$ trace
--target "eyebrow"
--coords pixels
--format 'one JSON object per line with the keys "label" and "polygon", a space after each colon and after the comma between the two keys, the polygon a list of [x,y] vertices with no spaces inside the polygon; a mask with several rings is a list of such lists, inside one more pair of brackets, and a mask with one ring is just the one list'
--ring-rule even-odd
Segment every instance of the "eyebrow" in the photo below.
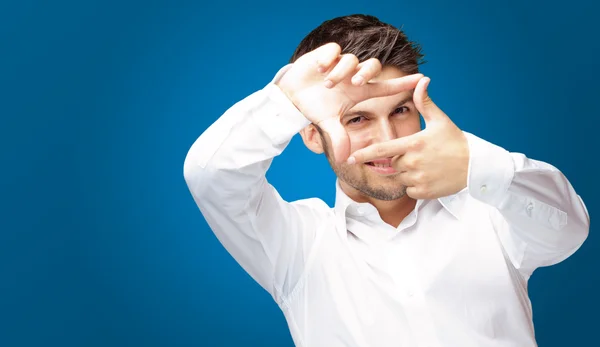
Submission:
{"label": "eyebrow", "polygon": [[[353,117],[360,116],[373,116],[373,113],[369,111],[362,110],[358,110],[350,111],[343,115],[343,118]],[[394,106],[393,105],[392,110],[394,110],[413,100],[413,95],[411,92],[411,94],[400,101]]]}

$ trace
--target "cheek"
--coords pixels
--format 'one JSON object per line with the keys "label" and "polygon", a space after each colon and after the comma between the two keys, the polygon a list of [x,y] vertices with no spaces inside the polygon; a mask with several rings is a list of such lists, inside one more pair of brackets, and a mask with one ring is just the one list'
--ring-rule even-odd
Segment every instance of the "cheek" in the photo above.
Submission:
{"label": "cheek", "polygon": [[351,152],[361,149],[369,145],[371,141],[372,137],[368,132],[356,132],[352,133],[349,133],[350,142],[351,146]]}
{"label": "cheek", "polygon": [[420,117],[417,115],[398,123],[396,126],[396,133],[398,138],[409,136],[418,132],[421,131]]}

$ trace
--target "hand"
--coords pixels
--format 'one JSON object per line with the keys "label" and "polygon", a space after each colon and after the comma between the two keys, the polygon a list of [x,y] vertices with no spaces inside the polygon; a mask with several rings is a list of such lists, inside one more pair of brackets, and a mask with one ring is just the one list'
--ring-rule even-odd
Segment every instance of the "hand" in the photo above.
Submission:
{"label": "hand", "polygon": [[407,188],[407,195],[415,199],[433,199],[453,194],[466,187],[469,159],[469,151],[467,139],[463,133],[450,119],[444,112],[435,105],[428,95],[427,90],[430,79],[425,77],[418,82],[413,95],[415,105],[425,120],[426,128],[416,134],[372,145],[354,152],[348,160],[349,163],[358,163],[370,161],[376,159],[393,157],[392,164],[395,169],[399,171],[399,179]]}
{"label": "hand", "polygon": [[350,154],[350,140],[340,120],[343,115],[358,103],[371,98],[393,95],[414,88],[423,75],[417,74],[373,83],[369,81],[380,74],[382,67],[378,59],[370,59],[360,63],[357,57],[351,54],[341,54],[341,47],[335,43],[328,43],[300,57],[284,75],[277,84],[302,114],[314,124],[318,125],[329,137],[333,148],[333,155],[336,162],[344,162]]}

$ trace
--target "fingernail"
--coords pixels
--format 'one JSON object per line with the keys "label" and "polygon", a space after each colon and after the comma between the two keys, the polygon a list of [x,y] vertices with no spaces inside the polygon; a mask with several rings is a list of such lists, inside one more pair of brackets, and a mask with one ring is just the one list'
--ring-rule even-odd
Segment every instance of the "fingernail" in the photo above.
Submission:
{"label": "fingernail", "polygon": [[319,67],[318,70],[319,73],[321,73],[325,72],[325,68],[323,67]]}
{"label": "fingernail", "polygon": [[347,159],[347,163],[351,165],[356,163],[356,161],[355,157],[352,156]]}
{"label": "fingernail", "polygon": [[330,88],[333,87],[333,82],[330,80],[326,80],[325,82],[325,86],[326,88]]}
{"label": "fingernail", "polygon": [[359,86],[363,84],[364,80],[365,79],[361,76],[354,76],[352,81],[355,85],[359,85]]}

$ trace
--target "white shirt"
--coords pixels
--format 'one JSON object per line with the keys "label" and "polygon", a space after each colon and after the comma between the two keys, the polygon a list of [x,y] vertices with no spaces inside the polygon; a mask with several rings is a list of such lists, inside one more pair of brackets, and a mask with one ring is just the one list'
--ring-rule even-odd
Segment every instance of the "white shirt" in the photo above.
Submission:
{"label": "white shirt", "polygon": [[528,280],[535,268],[556,264],[574,253],[588,236],[589,217],[586,207],[562,173],[553,166],[503,149],[466,132],[470,150],[468,186],[458,194],[434,200],[418,200],[415,209],[395,228],[383,222],[373,205],[353,202],[338,186],[334,209],[318,198],[285,202],[264,177],[273,159],[283,151],[294,135],[310,123],[274,84],[287,69],[288,65],[267,86],[234,105],[200,136],[190,149],[184,164],[184,176],[195,201],[208,224],[230,254],[271,295],[283,312],[296,345],[306,347],[493,347],[536,347],[531,306],[527,291]]}

